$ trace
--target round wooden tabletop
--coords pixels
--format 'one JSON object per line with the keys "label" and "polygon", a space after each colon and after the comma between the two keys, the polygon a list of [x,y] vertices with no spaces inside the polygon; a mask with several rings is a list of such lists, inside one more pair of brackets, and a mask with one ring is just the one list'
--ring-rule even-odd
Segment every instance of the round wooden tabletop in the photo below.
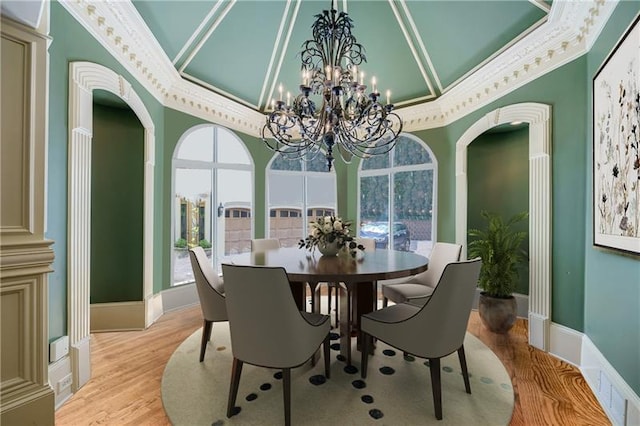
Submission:
{"label": "round wooden tabletop", "polygon": [[318,251],[312,252],[294,247],[289,247],[259,252],[245,253],[229,257],[230,263],[241,265],[283,267],[286,271],[290,281],[311,282],[309,281],[351,282],[374,281],[404,277],[417,274],[426,270],[428,265],[428,259],[423,256],[409,252],[386,250],[378,250],[358,252],[355,260],[348,256],[322,256]]}

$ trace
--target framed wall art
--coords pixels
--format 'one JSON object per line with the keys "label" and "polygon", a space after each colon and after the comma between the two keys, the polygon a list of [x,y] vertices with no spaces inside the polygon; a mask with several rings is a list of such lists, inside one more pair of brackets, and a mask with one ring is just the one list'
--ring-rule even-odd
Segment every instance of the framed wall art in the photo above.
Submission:
{"label": "framed wall art", "polygon": [[640,22],[639,14],[607,57],[593,78],[593,143],[594,245],[623,251],[640,257]]}

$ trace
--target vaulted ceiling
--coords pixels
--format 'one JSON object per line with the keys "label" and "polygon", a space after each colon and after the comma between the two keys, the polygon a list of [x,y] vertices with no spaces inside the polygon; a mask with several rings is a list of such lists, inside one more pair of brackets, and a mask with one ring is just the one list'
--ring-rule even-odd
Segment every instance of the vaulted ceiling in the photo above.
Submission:
{"label": "vaulted ceiling", "polygon": [[[353,34],[364,47],[367,63],[359,68],[366,73],[365,83],[375,75],[381,94],[388,90],[407,131],[445,125],[586,52],[615,6],[614,1],[468,0],[333,0],[338,10],[347,12],[354,22]],[[258,134],[264,122],[264,111],[270,108],[271,99],[277,97],[279,84],[296,96],[300,82],[300,52],[303,42],[311,38],[311,26],[316,15],[331,7],[331,0],[157,0],[113,1],[66,0],[60,3],[91,33],[163,104],[250,134]]]}

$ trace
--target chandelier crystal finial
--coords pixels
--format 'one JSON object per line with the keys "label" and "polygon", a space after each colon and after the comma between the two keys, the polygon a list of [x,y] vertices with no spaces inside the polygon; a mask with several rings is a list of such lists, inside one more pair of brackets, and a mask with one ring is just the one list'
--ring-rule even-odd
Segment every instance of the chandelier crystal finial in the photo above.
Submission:
{"label": "chandelier crystal finial", "polygon": [[[332,167],[335,150],[346,163],[354,156],[364,158],[389,152],[393,147],[402,129],[402,120],[393,111],[394,106],[390,102],[390,92],[387,90],[387,104],[381,104],[376,82],[372,77],[372,91],[367,95],[363,70],[358,68],[366,61],[365,50],[352,34],[353,22],[346,12],[338,12],[332,5],[331,10],[325,10],[316,16],[312,28],[312,38],[302,43],[301,60],[302,81],[300,85],[300,94],[291,101],[290,96],[284,102],[281,87],[279,100],[272,102],[273,110],[266,118],[266,123],[262,130],[262,139],[269,148],[288,158],[302,158],[310,161],[323,150],[329,171]],[[311,96],[320,97],[320,109]]]}

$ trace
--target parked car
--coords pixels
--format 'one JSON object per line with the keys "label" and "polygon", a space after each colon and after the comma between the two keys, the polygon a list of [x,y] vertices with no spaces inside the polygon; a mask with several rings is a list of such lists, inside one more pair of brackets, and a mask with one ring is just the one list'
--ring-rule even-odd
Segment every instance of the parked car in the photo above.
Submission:
{"label": "parked car", "polygon": [[[364,238],[372,238],[375,240],[376,248],[381,248],[386,249],[389,244],[389,226],[388,222],[377,222],[369,222],[361,224],[360,231],[360,236]],[[408,251],[410,250],[410,231],[404,223],[396,222],[393,225],[393,247],[395,250]]]}

